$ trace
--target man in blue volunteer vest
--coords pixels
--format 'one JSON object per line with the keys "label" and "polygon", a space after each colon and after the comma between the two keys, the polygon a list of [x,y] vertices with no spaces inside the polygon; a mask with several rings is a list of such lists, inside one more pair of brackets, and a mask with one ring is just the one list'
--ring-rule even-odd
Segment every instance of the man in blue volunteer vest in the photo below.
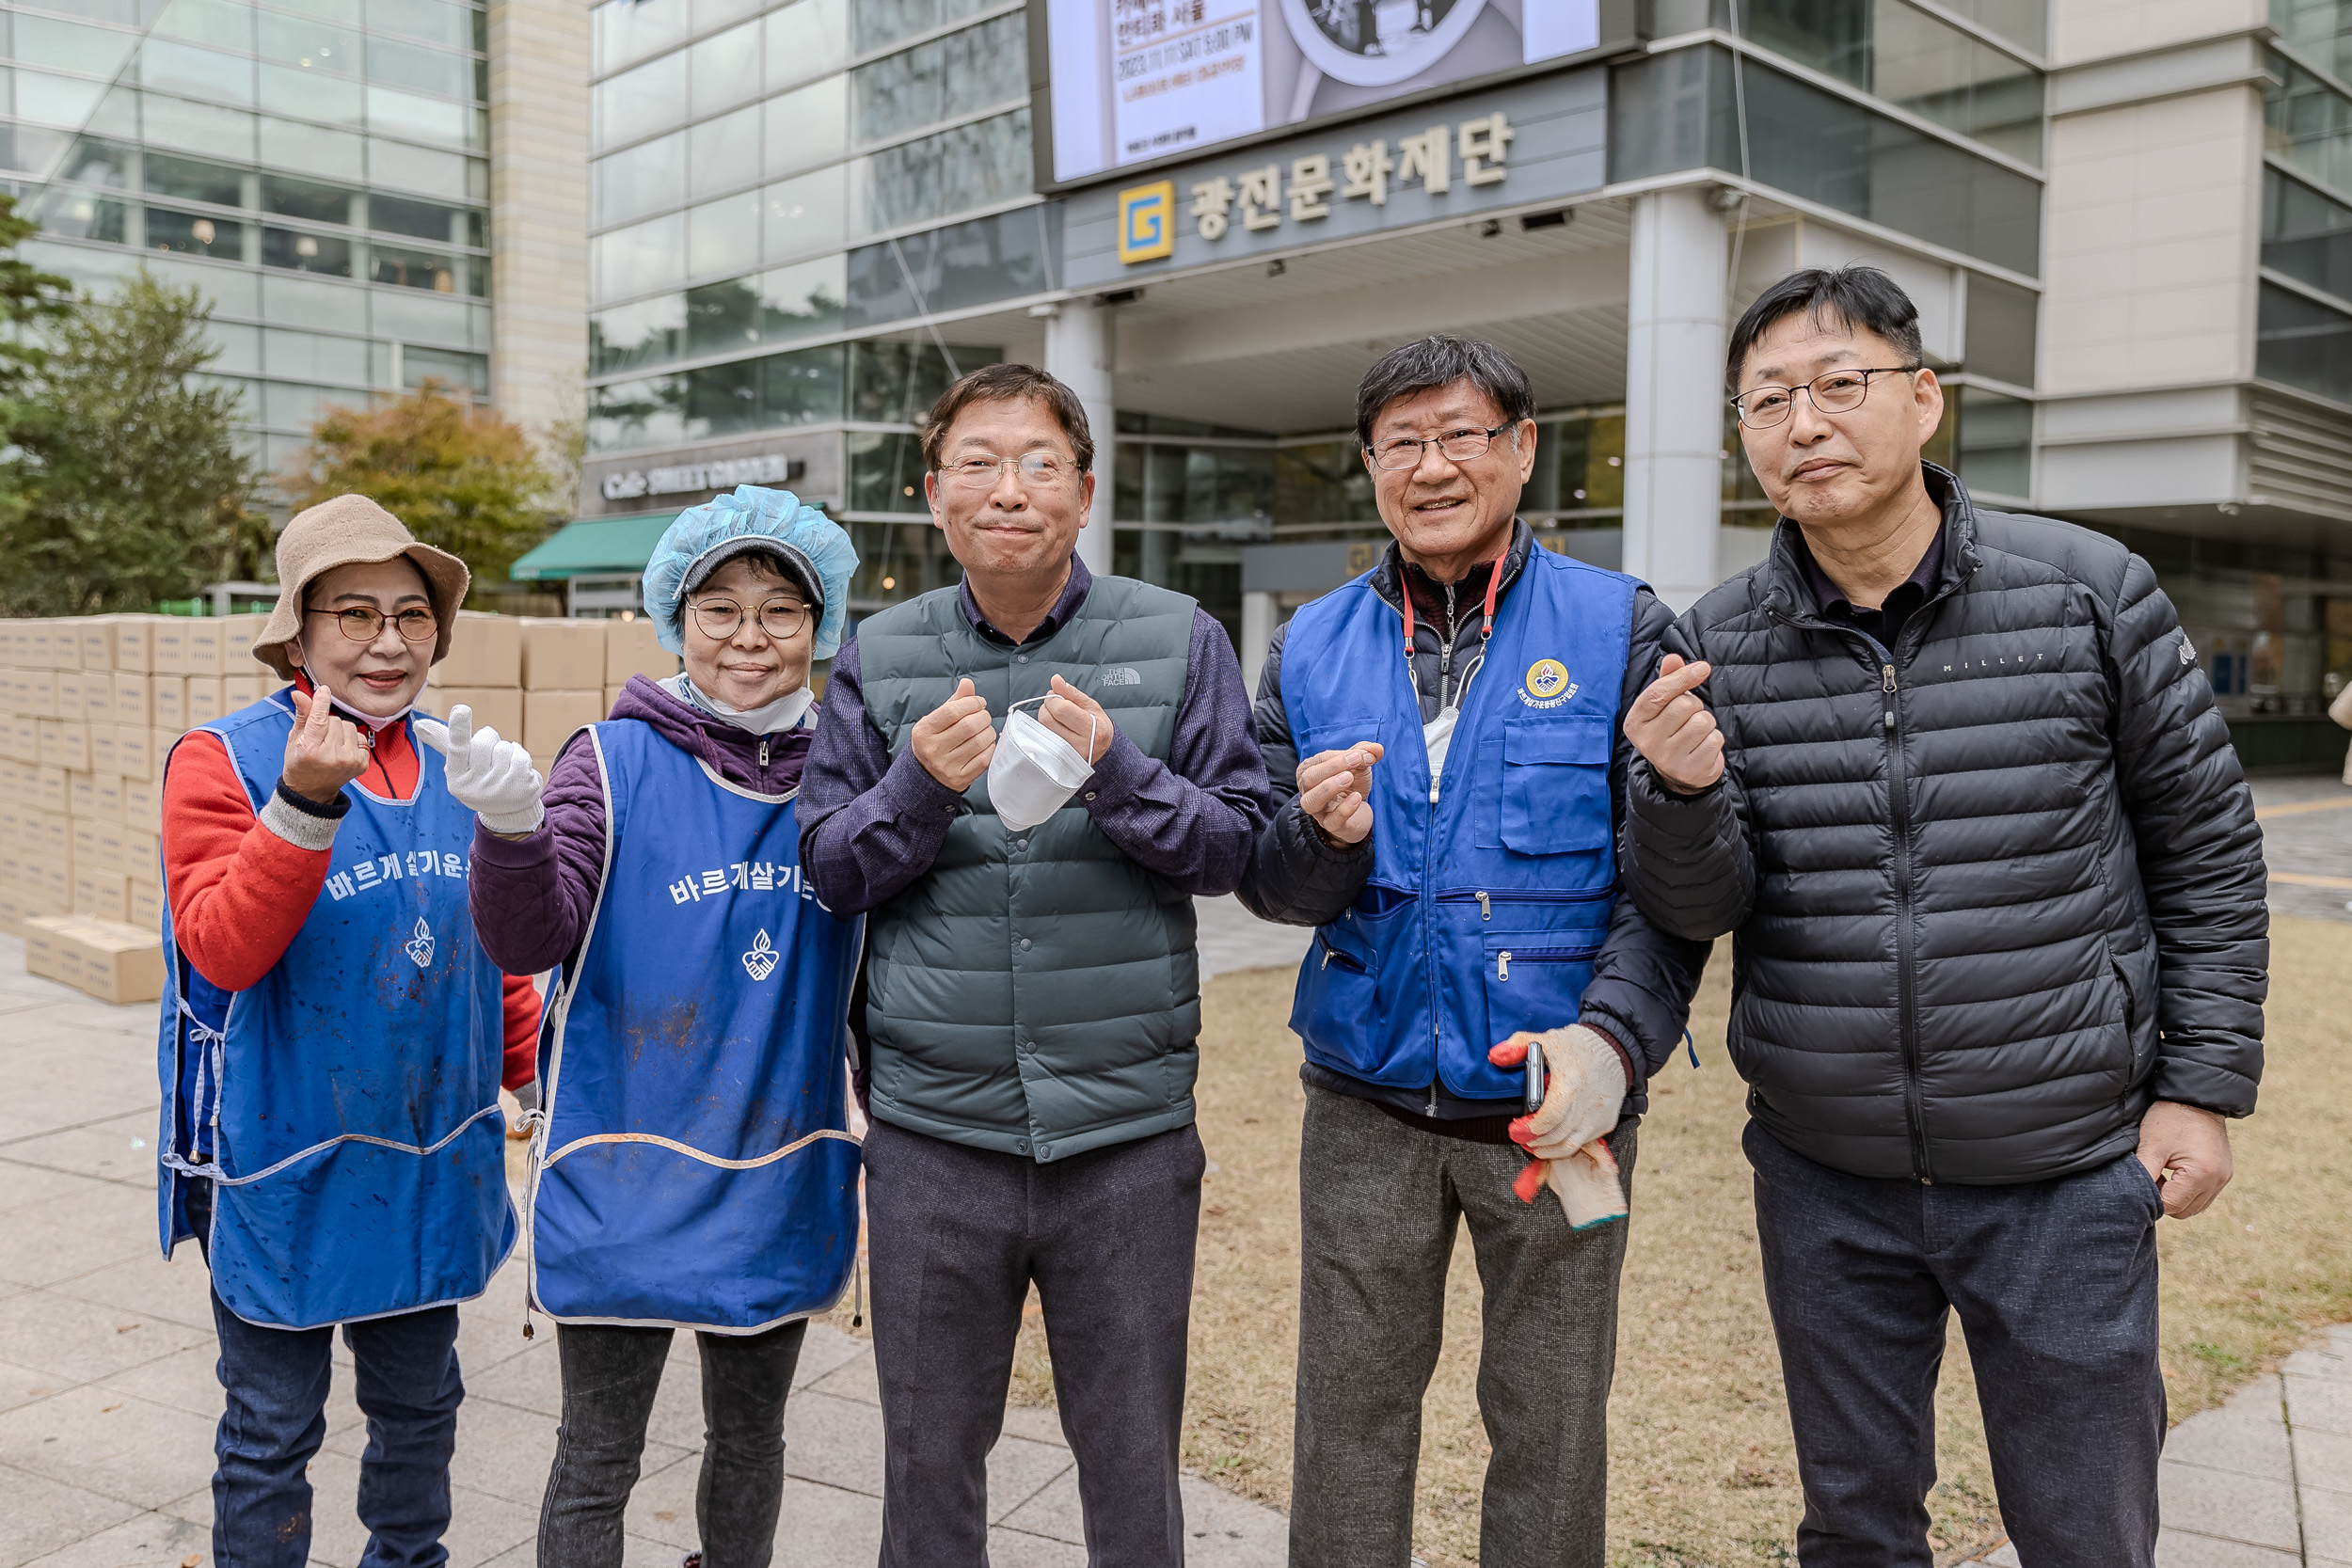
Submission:
{"label": "man in blue volunteer vest", "polygon": [[455,1304],[478,1295],[515,1241],[498,1098],[509,1013],[538,1010],[528,983],[509,984],[473,938],[467,886],[474,816],[449,796],[438,757],[415,746],[409,714],[431,662],[444,654],[469,574],[455,558],[421,544],[373,500],[344,495],[294,517],[276,545],[282,597],[253,648],[294,684],[182,738],[165,770],[166,952],[171,971],[161,1019],[160,1220],[166,1252],[193,1235],[209,1263],[226,1401],[214,1486],[213,1557],[226,1568],[298,1568],[310,1556],[311,1490],[304,1470],[323,1440],[334,1328],[342,1326],[370,1436],[358,1483],[366,1567],[442,1562],[460,1382]]}
{"label": "man in blue volunteer vest", "polygon": [[695,1513],[700,1560],[716,1568],[764,1568],[771,1557],[785,1486],[783,1421],[809,1317],[831,1307],[849,1288],[858,1235],[856,1143],[847,1129],[846,1019],[863,924],[824,911],[800,869],[794,800],[813,732],[812,659],[833,655],[844,628],[856,553],[845,531],[789,493],[747,485],[680,514],[657,545],[644,575],[644,603],[662,645],[682,655],[685,670],[662,681],[633,675],[606,719],[567,739],[543,788],[527,751],[454,707],[446,733],[421,732],[448,754],[451,793],[481,814],[471,901],[485,947],[510,968],[556,969],[528,1219],[531,1298],[558,1321],[564,1414],[541,1514],[537,1560],[548,1568],[618,1568],[625,1552],[624,1519],[675,1328],[696,1329],[706,1433]]}
{"label": "man in blue volunteer vest", "polygon": [[1073,549],[1096,490],[1088,421],[1070,388],[1028,365],[992,365],[961,379],[935,403],[923,427],[927,496],[965,578],[866,620],[836,657],[800,800],[803,865],[834,911],[867,911],[871,1127],[865,1145],[876,1360],[886,1427],[882,1562],[977,1568],[987,1560],[986,1456],[999,1433],[1023,1304],[1033,1281],[1040,1294],[1093,1560],[1124,1568],[1181,1568],[1184,1544],[1177,1476],[1189,1303],[1204,1153],[1192,1125],[1200,1017],[1192,895],[1231,892],[1263,819],[1264,785],[1233,649],[1220,626],[1187,596],[1126,578],[1091,576]]}
{"label": "man in blue volunteer vest", "polygon": [[[1597,1568],[1604,1557],[1606,1422],[1629,1182],[1647,1076],[1677,1045],[1707,948],[1654,930],[1621,895],[1613,851],[1627,757],[1619,724],[1671,615],[1638,581],[1541,548],[1515,508],[1537,460],[1534,394],[1519,367],[1493,345],[1438,336],[1397,348],[1369,370],[1358,392],[1358,433],[1381,516],[1396,541],[1373,571],[1305,607],[1277,633],[1258,689],[1255,724],[1279,807],[1259,839],[1240,895],[1263,917],[1319,927],[1299,978],[1292,1023],[1305,1041],[1301,1291],[1291,1561],[1337,1568],[1408,1558],[1422,1400],[1440,1346],[1447,1267],[1460,1222],[1468,1221],[1484,1288],[1480,1407],[1493,1448],[1485,1491],[1480,1560],[1522,1568]],[[1519,1119],[1529,1037],[1539,1038],[1550,1074],[1540,1110]]]}

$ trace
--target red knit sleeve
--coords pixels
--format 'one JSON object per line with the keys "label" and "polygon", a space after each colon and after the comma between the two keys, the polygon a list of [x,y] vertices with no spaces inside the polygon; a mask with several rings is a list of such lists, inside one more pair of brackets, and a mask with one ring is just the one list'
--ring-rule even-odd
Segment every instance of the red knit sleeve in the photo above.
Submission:
{"label": "red knit sleeve", "polygon": [[325,883],[332,851],[305,849],[261,825],[224,743],[205,731],[183,737],[171,752],[164,782],[161,844],[175,941],[199,973],[225,990],[243,990],[257,983],[276,965],[303,927]]}
{"label": "red knit sleeve", "polygon": [[503,995],[505,1024],[502,1086],[511,1091],[535,1080],[536,1037],[541,1017],[541,1000],[531,977],[510,975],[505,978]]}

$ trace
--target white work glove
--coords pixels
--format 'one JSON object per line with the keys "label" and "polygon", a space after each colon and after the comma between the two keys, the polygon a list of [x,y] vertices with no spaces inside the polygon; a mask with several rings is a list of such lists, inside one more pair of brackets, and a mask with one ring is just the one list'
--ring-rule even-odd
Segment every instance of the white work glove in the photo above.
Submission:
{"label": "white work glove", "polygon": [[1523,1201],[1533,1202],[1538,1187],[1549,1186],[1572,1227],[1580,1229],[1625,1216],[1629,1211],[1614,1158],[1605,1140],[1618,1122],[1629,1085],[1624,1061],[1609,1038],[1580,1023],[1537,1034],[1520,1031],[1489,1051],[1490,1063],[1506,1070],[1523,1068],[1531,1039],[1540,1044],[1548,1075],[1545,1098],[1537,1112],[1513,1121],[1510,1135],[1533,1156],[1513,1189]]}
{"label": "white work glove", "polygon": [[446,782],[451,795],[461,804],[476,812],[482,826],[498,834],[519,835],[535,832],[544,820],[543,782],[527,751],[516,742],[502,739],[494,727],[474,730],[470,707],[462,704],[453,707],[447,724],[419,717],[414,726],[419,736],[447,758]]}

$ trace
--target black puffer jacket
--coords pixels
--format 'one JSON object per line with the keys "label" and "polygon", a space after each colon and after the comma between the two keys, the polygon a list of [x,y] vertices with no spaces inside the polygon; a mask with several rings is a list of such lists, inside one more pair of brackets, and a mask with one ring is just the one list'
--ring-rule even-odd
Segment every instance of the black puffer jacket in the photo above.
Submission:
{"label": "black puffer jacket", "polygon": [[1819,612],[1786,519],[1766,561],[1705,595],[1665,636],[1665,648],[1714,665],[1704,689],[1727,739],[1725,779],[1698,797],[1676,797],[1640,762],[1629,784],[1625,874],[1649,920],[1685,938],[1736,932],[1730,1047],[1758,1123],[1794,1151],[1853,1175],[1984,1184],[2021,1182],[2086,1170],[2132,1149],[2144,1110],[2158,1098],[2243,1117],[2255,1104],[2268,955],[2264,862],[2249,795],[2195,653],[2147,562],[2103,535],[2047,518],[1975,511],[1956,478],[1929,465],[1928,483],[1944,507],[1945,554],[1934,586],[1889,651]]}

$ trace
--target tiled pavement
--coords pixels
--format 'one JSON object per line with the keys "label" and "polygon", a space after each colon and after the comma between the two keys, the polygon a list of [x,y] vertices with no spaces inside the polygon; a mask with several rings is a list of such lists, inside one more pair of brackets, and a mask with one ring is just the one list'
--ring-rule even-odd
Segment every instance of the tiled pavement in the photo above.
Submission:
{"label": "tiled pavement", "polygon": [[[21,942],[0,943],[0,1568],[170,1568],[209,1558],[211,1436],[219,1410],[205,1275],[192,1254],[168,1266],[156,1258],[152,1204],[153,1009],[107,1007],[24,973]],[[2183,1423],[2167,1448],[2162,1568],[2352,1568],[2352,1326],[2334,1330],[2221,1408]],[[461,1414],[452,1559],[461,1565],[527,1566],[559,1408],[551,1333],[523,1340],[520,1270],[509,1267],[464,1314],[459,1348],[470,1393]],[[781,1568],[845,1568],[875,1560],[881,1447],[870,1354],[862,1342],[813,1326],[787,1416],[787,1488],[776,1560]],[[1085,1560],[1073,1464],[1051,1410],[1013,1409],[991,1465],[992,1560],[1002,1568],[1074,1568]],[[2352,921],[2352,791],[2330,781],[2287,780],[2257,785],[2274,870],[2273,905],[2289,912]],[[652,1420],[644,1473],[628,1512],[628,1568],[668,1568],[691,1543],[700,1399],[691,1342],[681,1338]],[[344,1377],[337,1379],[326,1445],[313,1465],[316,1562],[349,1568],[363,1544],[352,1510],[364,1428]],[[1283,1560],[1282,1518],[1187,1477],[1188,1560],[1204,1568],[1256,1568]],[[1202,904],[1203,972],[1293,961],[1307,934],[1263,926],[1224,899]],[[2015,1563],[2007,1547],[1984,1561]]]}

